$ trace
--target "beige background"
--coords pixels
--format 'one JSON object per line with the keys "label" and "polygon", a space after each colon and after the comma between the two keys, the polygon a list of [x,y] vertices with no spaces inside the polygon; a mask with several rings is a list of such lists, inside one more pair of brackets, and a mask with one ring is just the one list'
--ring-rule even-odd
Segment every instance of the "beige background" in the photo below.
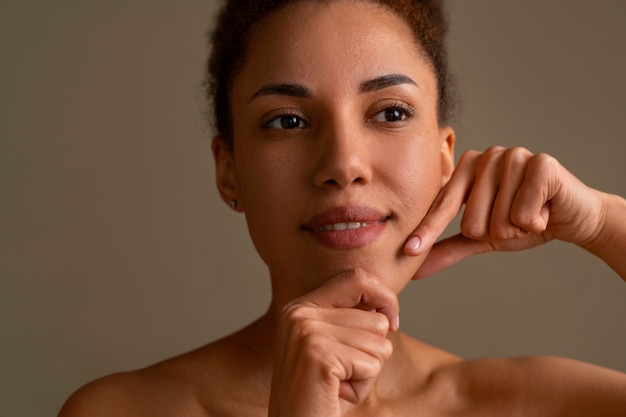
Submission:
{"label": "beige background", "polygon": [[[263,311],[269,297],[266,273],[247,239],[243,217],[232,213],[217,197],[200,86],[205,56],[205,32],[215,6],[209,1],[60,0],[55,2],[4,0],[0,2],[0,416],[54,416],[64,399],[80,385],[103,374],[139,367],[200,345],[240,327]],[[553,154],[589,185],[626,196],[623,117],[626,106],[626,1],[554,1],[451,0],[451,59],[463,92],[464,110],[458,123],[459,151],[493,145],[522,145]],[[626,371],[626,285],[601,263],[575,246],[554,243],[528,253],[486,255],[467,261],[438,276],[413,284],[403,295],[403,329],[428,342],[467,357],[548,354],[565,355]]]}

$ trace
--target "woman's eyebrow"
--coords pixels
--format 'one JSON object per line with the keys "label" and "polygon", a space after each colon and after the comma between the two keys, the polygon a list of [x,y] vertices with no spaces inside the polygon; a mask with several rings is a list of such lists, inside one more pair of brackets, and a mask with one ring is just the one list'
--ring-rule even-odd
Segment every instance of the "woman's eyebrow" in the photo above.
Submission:
{"label": "woman's eyebrow", "polygon": [[300,98],[308,98],[312,95],[309,89],[303,86],[296,84],[269,84],[261,88],[252,96],[251,100],[264,95],[282,95]]}
{"label": "woman's eyebrow", "polygon": [[[277,84],[269,84],[262,87],[250,98],[252,100],[260,96],[269,95],[281,95],[299,98],[309,98],[313,95],[308,88],[298,84],[279,83]],[[414,80],[407,76],[402,74],[388,74],[362,82],[359,87],[359,91],[361,94],[370,92],[401,84],[410,84],[420,87]]]}
{"label": "woman's eyebrow", "polygon": [[388,74],[369,80],[363,82],[360,86],[359,91],[361,94],[370,92],[401,84],[412,84],[418,87],[419,86],[414,80],[407,76],[402,74]]}

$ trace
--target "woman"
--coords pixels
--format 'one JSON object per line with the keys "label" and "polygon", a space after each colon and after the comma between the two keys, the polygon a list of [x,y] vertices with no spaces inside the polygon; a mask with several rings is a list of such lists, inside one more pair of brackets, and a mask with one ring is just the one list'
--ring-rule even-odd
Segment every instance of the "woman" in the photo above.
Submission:
{"label": "woman", "polygon": [[[621,256],[626,250],[625,200],[588,188],[548,155],[534,155],[522,148],[506,149],[494,147],[484,152],[467,152],[453,166],[454,130],[447,125],[451,106],[443,41],[445,23],[438,3],[433,1],[278,1],[230,1],[218,22],[209,66],[218,133],[213,142],[218,190],[226,203],[246,216],[251,238],[271,273],[272,300],[266,314],[242,330],[202,348],[142,370],[110,376],[91,383],[74,394],[61,411],[62,416],[138,415],[245,416],[443,415],[626,416],[626,375],[570,360],[544,357],[467,361],[401,334],[397,296],[411,279],[427,276],[474,254],[495,250],[522,250],[556,239],[572,242],[597,255],[626,280],[626,263]],[[435,244],[437,237],[465,204],[460,234]]]}

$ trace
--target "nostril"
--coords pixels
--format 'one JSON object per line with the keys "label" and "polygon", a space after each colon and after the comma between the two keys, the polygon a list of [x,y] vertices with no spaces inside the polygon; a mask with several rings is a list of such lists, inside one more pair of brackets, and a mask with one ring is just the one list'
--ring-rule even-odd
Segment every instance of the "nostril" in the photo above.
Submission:
{"label": "nostril", "polygon": [[336,180],[331,178],[324,181],[325,186],[326,185],[337,186],[343,186],[348,185],[352,183],[361,184],[365,182],[365,180],[361,177],[357,177],[349,181],[347,181],[344,185],[344,181],[340,182]]}

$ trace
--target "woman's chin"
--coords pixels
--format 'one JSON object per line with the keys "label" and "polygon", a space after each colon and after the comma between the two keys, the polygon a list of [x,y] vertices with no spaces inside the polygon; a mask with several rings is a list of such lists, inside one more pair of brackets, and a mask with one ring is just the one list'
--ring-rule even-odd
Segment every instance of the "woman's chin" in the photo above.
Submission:
{"label": "woman's chin", "polygon": [[381,259],[381,257],[369,256],[346,257],[330,261],[320,270],[316,271],[316,287],[332,277],[350,271],[358,270],[377,278],[382,282],[380,283],[386,285],[398,295],[405,288],[415,275],[419,268],[425,260],[426,254],[414,257],[410,257],[403,254],[401,256],[391,257],[387,260]]}

